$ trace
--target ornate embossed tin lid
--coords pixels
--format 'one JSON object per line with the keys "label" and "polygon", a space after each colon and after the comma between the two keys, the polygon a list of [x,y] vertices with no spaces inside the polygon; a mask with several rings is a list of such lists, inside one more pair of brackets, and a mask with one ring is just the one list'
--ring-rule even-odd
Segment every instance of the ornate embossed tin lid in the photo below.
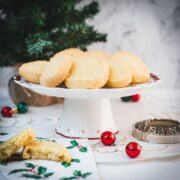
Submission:
{"label": "ornate embossed tin lid", "polygon": [[141,140],[154,143],[163,144],[168,144],[179,143],[180,141],[180,124],[178,121],[167,119],[149,119],[151,120],[146,120],[135,123],[133,127],[132,135],[139,140]]}

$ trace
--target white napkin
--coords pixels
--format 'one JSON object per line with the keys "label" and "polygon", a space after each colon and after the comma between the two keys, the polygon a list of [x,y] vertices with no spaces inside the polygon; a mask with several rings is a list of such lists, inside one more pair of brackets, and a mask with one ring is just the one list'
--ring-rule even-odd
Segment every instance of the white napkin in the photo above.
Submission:
{"label": "white napkin", "polygon": [[91,150],[89,146],[88,140],[83,140],[61,139],[55,139],[56,142],[68,147],[73,159],[71,164],[64,163],[44,160],[31,160],[15,161],[9,162],[6,164],[1,164],[0,167],[0,179],[5,179],[5,178],[14,180],[27,179],[45,179],[59,180],[82,179],[91,179],[95,180],[99,178],[94,159]]}

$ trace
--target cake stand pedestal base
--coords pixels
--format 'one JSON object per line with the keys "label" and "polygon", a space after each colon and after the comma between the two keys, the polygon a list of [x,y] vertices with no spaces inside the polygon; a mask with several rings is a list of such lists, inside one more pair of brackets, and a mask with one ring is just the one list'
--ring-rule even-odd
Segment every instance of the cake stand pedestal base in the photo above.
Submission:
{"label": "cake stand pedestal base", "polygon": [[111,100],[107,98],[101,99],[72,99],[66,98],[64,103],[64,107],[60,123],[56,129],[57,134],[59,134],[65,137],[74,138],[86,138],[93,139],[100,138],[102,132],[107,131],[107,130],[116,133],[117,129],[114,122],[111,109],[110,101]]}

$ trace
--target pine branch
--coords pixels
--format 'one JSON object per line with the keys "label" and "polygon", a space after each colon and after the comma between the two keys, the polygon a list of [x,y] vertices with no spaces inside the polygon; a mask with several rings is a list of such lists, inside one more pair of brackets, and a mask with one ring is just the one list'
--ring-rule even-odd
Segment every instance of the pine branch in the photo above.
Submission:
{"label": "pine branch", "polygon": [[40,59],[47,59],[53,54],[65,48],[74,47],[78,47],[84,50],[89,45],[94,42],[106,42],[106,34],[101,33],[96,31],[94,27],[87,24],[86,21],[89,18],[93,18],[95,14],[97,14],[99,10],[98,3],[96,2],[92,2],[87,5],[78,8],[78,4],[81,0],[52,0],[54,1],[46,0],[33,0],[29,1],[23,0],[0,0],[0,60],[0,66],[13,65],[19,62],[26,62],[31,60]]}

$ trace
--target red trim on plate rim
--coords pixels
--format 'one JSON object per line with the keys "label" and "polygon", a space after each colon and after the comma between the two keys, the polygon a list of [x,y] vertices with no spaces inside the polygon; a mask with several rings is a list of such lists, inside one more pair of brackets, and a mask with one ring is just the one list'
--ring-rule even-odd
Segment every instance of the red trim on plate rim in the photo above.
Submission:
{"label": "red trim on plate rim", "polygon": [[156,75],[152,73],[150,73],[150,77],[154,79],[152,80],[160,80],[160,78]]}
{"label": "red trim on plate rim", "polygon": [[[57,131],[57,129],[55,129],[56,134],[57,134],[65,138],[76,139],[83,139],[94,140],[98,140],[102,138],[99,137],[95,138],[94,136],[94,138],[90,137],[84,138],[79,137],[67,136]],[[119,130],[115,132],[114,135],[118,134],[119,132]]]}

